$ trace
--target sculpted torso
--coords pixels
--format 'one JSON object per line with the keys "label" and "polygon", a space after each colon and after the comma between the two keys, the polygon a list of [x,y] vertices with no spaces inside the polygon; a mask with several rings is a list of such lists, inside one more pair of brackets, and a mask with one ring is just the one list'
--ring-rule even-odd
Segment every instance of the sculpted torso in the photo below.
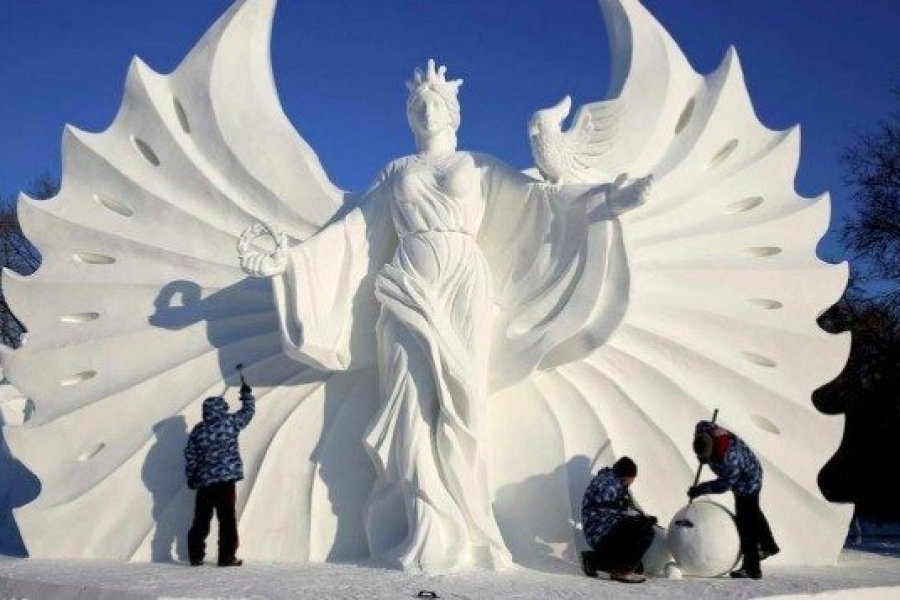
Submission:
{"label": "sculpted torso", "polygon": [[392,219],[399,241],[397,254],[406,256],[417,273],[430,280],[440,277],[443,260],[449,259],[448,251],[466,246],[478,251],[474,243],[485,211],[485,203],[480,184],[480,175],[470,154],[455,152],[434,158],[417,155],[396,161],[392,181]]}

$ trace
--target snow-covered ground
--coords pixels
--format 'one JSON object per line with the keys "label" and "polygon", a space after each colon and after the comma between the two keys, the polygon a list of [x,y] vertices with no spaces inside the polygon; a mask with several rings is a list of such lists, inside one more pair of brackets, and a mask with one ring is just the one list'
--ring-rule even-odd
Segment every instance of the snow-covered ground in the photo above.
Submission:
{"label": "snow-covered ground", "polygon": [[413,598],[421,590],[435,591],[440,598],[573,599],[598,597],[699,599],[710,598],[801,597],[822,593],[822,600],[842,598],[900,598],[900,549],[896,544],[884,553],[845,550],[837,567],[808,568],[768,567],[762,581],[736,581],[728,579],[689,579],[679,580],[653,579],[642,585],[628,585],[585,578],[573,566],[569,571],[544,572],[524,569],[498,573],[480,571],[454,575],[432,576],[348,565],[291,566],[287,565],[249,565],[234,569],[222,569],[211,566],[195,568],[174,564],[136,564],[8,559],[0,559],[0,598],[107,600],[161,598],[346,598]]}

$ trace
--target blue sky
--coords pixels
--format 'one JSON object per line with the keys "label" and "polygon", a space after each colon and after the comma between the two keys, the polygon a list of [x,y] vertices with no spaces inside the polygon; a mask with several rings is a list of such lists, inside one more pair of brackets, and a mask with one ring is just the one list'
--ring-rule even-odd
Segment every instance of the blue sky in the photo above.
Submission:
{"label": "blue sky", "polygon": [[[432,56],[448,66],[452,77],[463,77],[461,147],[489,152],[519,167],[531,166],[524,126],[532,112],[571,92],[577,103],[603,98],[607,87],[609,52],[597,0],[280,0],[273,36],[273,63],[283,105],[288,116],[318,154],[335,183],[346,189],[362,189],[386,161],[413,150],[404,115],[405,82],[413,67]],[[900,82],[900,0],[645,0],[645,4],[674,36],[696,69],[705,73],[716,67],[729,44],[737,46],[757,112],[767,126],[781,129],[800,122],[803,132],[803,155],[796,188],[806,196],[832,190],[837,219],[850,209],[849,191],[843,183],[839,156],[855,131],[870,127],[897,108],[889,90],[892,82]],[[227,0],[0,0],[0,193],[14,192],[42,172],[59,173],[59,139],[64,122],[92,131],[103,130],[112,119],[120,102],[126,69],[132,55],[139,55],[156,71],[170,72],[210,25],[232,2]],[[821,248],[825,255],[835,259],[840,251],[831,239]]]}

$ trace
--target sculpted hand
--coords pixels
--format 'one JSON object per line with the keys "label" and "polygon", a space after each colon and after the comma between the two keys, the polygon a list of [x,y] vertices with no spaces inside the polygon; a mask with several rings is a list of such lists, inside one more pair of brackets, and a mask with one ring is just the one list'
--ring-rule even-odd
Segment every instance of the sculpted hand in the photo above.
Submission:
{"label": "sculpted hand", "polygon": [[[277,233],[270,227],[261,223],[255,223],[247,228],[241,235],[237,245],[237,250],[242,270],[250,276],[262,278],[279,276],[285,272],[288,262],[288,239],[285,233]],[[271,254],[260,250],[251,249],[251,245],[254,241],[263,236],[270,236],[275,242],[276,248]]]}

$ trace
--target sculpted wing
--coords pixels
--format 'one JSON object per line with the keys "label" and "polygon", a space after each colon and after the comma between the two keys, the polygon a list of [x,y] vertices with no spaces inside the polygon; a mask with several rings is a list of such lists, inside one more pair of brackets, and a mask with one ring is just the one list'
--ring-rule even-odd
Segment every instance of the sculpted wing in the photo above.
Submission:
{"label": "sculpted wing", "polygon": [[[829,224],[830,202],[827,194],[811,200],[798,196],[793,187],[800,151],[799,130],[772,131],[757,121],[735,51],[730,49],[718,70],[706,76],[695,73],[673,40],[637,0],[600,0],[610,33],[613,61],[610,101],[626,107],[616,113],[614,129],[600,128],[596,143],[603,150],[584,157],[584,175],[598,184],[619,173],[654,174],[654,186],[646,205],[620,217],[628,272],[618,279],[627,285],[627,309],[615,331],[584,358],[543,370],[521,384],[499,392],[491,401],[497,509],[506,533],[517,532],[531,552],[520,551],[518,560],[555,555],[575,561],[572,522],[578,522],[581,496],[591,472],[615,456],[630,455],[645,469],[635,484],[637,499],[664,523],[683,505],[696,463],[690,446],[694,422],[721,408],[720,421],[745,439],[759,456],[767,473],[761,501],[783,549],[779,562],[831,564],[842,546],[852,507],[827,503],[817,486],[817,474],[841,441],[843,417],[818,413],[811,401],[811,392],[838,375],[849,351],[849,335],[829,335],[817,326],[816,317],[841,296],[847,280],[847,265],[829,265],[816,258],[816,246]],[[587,105],[566,135],[590,137],[579,124],[594,122]],[[545,450],[538,455],[527,450],[537,445]],[[528,286],[524,277],[511,285]]]}
{"label": "sculpted wing", "polygon": [[[328,500],[321,481],[333,472],[372,477],[362,447],[337,447],[328,436],[361,439],[366,417],[366,394],[349,416],[335,401],[359,382],[328,379],[283,356],[270,282],[246,279],[234,257],[240,231],[257,220],[277,224],[296,241],[315,233],[349,198],[327,178],[315,154],[290,125],[276,96],[269,56],[269,36],[275,0],[240,0],[219,20],[173,73],[161,76],[136,59],[128,74],[122,107],[110,128],[98,135],[67,128],[63,140],[64,172],[61,194],[45,202],[22,197],[18,210],[23,229],[42,254],[42,267],[30,278],[6,272],[2,280],[7,299],[29,330],[28,342],[20,350],[2,349],[3,366],[11,382],[34,402],[34,413],[24,425],[3,431],[11,452],[42,480],[39,498],[15,512],[16,521],[31,557],[134,558],[167,559],[188,525],[193,495],[184,487],[181,454],[189,426],[198,421],[202,399],[235,384],[234,365],[242,361],[259,397],[254,425],[240,438],[247,472],[239,497],[243,548],[249,557],[301,560],[330,552],[336,544],[351,556],[365,540],[337,538],[335,521],[309,522],[310,506]],[[355,519],[360,500],[350,497],[325,514]],[[277,532],[267,527],[274,494],[286,508]]]}
{"label": "sculpted wing", "polygon": [[623,113],[628,105],[616,100],[610,100],[591,103],[581,106],[574,116],[571,127],[563,134],[564,144],[568,157],[567,164],[568,168],[563,181],[578,182],[589,182],[606,181],[611,178],[602,171],[603,157],[614,145],[620,125],[624,117]]}

